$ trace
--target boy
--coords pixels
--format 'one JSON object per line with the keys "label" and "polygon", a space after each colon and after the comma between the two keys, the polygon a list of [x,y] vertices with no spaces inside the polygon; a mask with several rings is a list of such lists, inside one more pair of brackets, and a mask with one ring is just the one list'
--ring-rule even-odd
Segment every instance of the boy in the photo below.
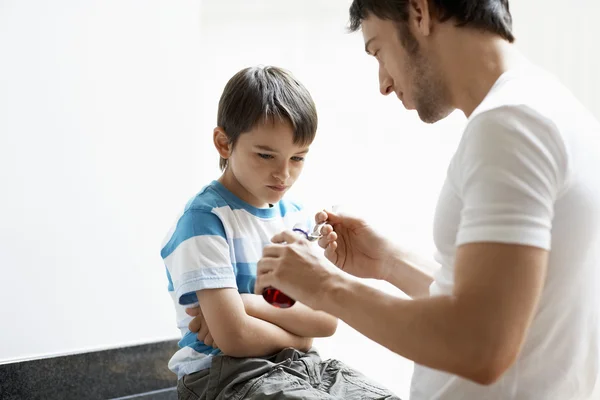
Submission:
{"label": "boy", "polygon": [[[187,203],[184,211],[167,237],[161,253],[166,265],[170,291],[176,308],[178,324],[183,336],[179,344],[181,348],[170,361],[169,367],[179,378],[178,391],[180,399],[262,398],[275,394],[279,398],[394,398],[387,391],[367,382],[363,376],[334,360],[323,363],[311,348],[313,337],[333,336],[338,320],[325,313],[315,311],[299,303],[288,309],[275,308],[253,293],[256,276],[256,263],[262,255],[262,249],[276,233],[300,223],[307,228],[310,223],[297,204],[281,199],[302,172],[304,160],[317,129],[317,114],[311,95],[289,72],[275,67],[255,67],[241,70],[227,83],[219,103],[217,123],[213,136],[214,144],[219,153],[222,176],[205,187]],[[191,316],[197,317],[193,320],[185,315],[186,307]]]}

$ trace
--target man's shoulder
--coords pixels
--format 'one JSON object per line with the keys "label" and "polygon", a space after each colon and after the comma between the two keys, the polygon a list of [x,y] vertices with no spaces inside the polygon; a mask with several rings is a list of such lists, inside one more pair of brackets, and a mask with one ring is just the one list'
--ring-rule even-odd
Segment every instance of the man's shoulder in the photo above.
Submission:
{"label": "man's shoulder", "polygon": [[582,106],[577,101],[575,97],[556,77],[548,72],[530,65],[514,71],[509,71],[500,77],[483,100],[469,116],[467,127],[483,119],[495,119],[515,122],[515,117],[534,123],[538,120],[555,123],[572,117],[583,110]]}

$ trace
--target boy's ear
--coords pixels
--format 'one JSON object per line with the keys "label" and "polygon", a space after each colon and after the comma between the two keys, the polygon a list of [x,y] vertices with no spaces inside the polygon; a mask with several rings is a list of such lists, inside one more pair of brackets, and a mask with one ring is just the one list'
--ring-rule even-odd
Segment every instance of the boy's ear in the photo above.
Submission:
{"label": "boy's ear", "polygon": [[220,127],[215,127],[213,134],[213,140],[215,147],[219,153],[222,158],[227,159],[231,156],[231,145],[229,141],[228,137],[224,130]]}

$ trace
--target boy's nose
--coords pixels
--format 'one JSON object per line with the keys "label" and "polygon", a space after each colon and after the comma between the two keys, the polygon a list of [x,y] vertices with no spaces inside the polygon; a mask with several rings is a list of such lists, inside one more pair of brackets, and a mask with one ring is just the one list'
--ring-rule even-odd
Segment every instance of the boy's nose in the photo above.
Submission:
{"label": "boy's nose", "polygon": [[286,163],[274,171],[273,176],[277,179],[283,183],[285,183],[290,176],[289,167]]}

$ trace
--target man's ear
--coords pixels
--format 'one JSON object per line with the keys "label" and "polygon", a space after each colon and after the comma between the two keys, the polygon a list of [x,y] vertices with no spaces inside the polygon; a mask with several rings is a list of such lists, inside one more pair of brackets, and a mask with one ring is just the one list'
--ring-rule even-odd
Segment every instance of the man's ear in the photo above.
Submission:
{"label": "man's ear", "polygon": [[227,159],[231,156],[232,148],[231,144],[227,135],[222,127],[215,127],[213,134],[213,142],[216,148],[220,155],[223,159]]}
{"label": "man's ear", "polygon": [[414,32],[423,36],[428,36],[431,34],[432,24],[432,18],[431,11],[428,0],[410,0],[409,9],[409,25],[412,26]]}

